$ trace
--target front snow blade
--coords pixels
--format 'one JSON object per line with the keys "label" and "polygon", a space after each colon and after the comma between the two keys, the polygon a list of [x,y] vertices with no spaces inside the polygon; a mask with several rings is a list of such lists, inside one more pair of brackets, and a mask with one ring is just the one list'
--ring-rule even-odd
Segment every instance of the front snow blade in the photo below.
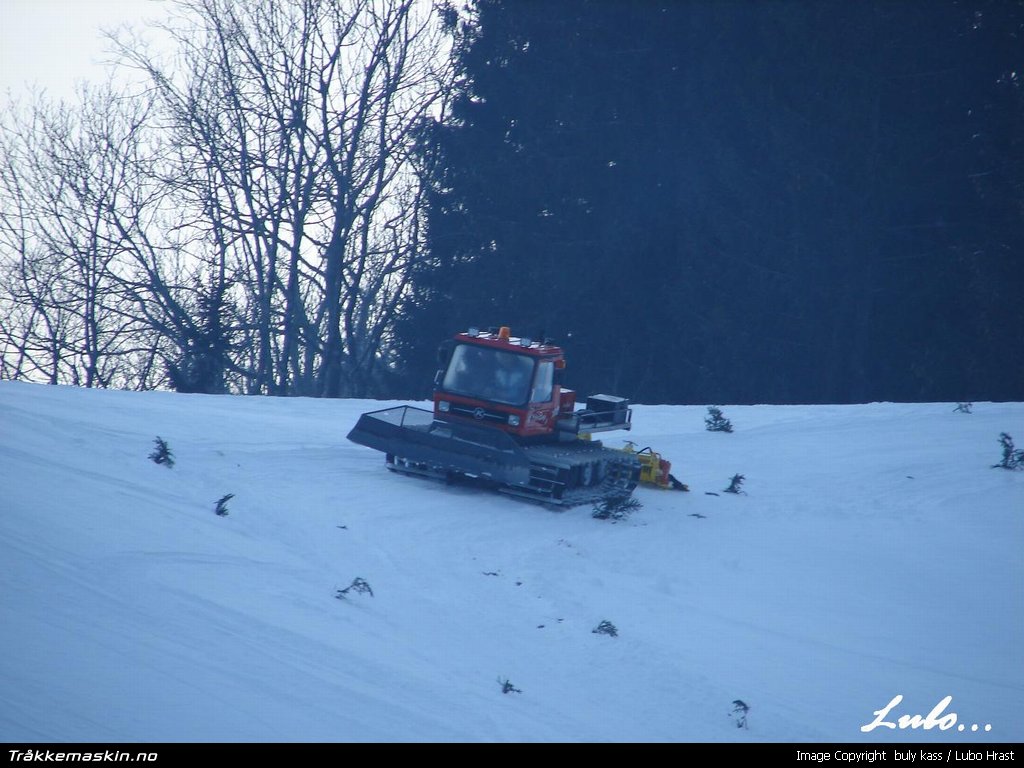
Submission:
{"label": "front snow blade", "polygon": [[486,478],[502,484],[527,485],[530,480],[530,462],[524,450],[507,434],[499,430],[435,420],[431,411],[409,406],[400,406],[363,414],[348,435],[349,440],[392,456],[427,465],[437,473],[454,473]]}

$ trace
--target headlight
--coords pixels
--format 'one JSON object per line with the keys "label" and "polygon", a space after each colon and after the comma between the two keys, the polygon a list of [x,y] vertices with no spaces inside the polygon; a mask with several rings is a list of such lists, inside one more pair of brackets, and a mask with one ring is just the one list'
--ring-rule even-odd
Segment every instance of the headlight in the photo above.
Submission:
{"label": "headlight", "polygon": [[448,412],[450,409],[450,402],[442,400],[438,402],[438,407],[439,411],[444,412]]}
{"label": "headlight", "polygon": [[517,427],[520,423],[520,419],[518,415],[514,414],[510,414],[508,417],[508,423],[510,426]]}

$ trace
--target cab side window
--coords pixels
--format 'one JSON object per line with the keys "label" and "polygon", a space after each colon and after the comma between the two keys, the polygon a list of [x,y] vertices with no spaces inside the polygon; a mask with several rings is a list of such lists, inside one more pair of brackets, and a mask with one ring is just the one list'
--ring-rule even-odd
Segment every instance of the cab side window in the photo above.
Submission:
{"label": "cab side window", "polygon": [[530,403],[547,402],[551,400],[552,396],[554,377],[554,365],[553,361],[541,361],[537,365],[531,390]]}

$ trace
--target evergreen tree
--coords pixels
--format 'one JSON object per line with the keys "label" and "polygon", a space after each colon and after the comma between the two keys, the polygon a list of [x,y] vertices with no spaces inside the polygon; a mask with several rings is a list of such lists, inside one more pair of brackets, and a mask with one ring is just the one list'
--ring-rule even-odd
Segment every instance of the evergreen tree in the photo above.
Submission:
{"label": "evergreen tree", "polygon": [[465,326],[507,324],[523,335],[552,337],[568,349],[568,385],[585,392],[610,391],[643,402],[853,402],[876,399],[1024,398],[1023,294],[1021,125],[1024,117],[1019,50],[1024,3],[936,0],[901,3],[785,0],[767,3],[480,0],[456,36],[461,88],[445,120],[424,127],[420,154],[430,178],[429,250],[396,340],[410,387],[423,396],[432,376],[434,343]]}

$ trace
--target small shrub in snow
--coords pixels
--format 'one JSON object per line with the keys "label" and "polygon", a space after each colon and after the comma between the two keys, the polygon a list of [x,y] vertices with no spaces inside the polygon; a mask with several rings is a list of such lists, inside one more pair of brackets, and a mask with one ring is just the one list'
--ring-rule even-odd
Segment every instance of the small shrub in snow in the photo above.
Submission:
{"label": "small shrub in snow", "polygon": [[730,433],[733,431],[733,427],[729,419],[725,418],[722,413],[721,409],[714,406],[708,406],[708,415],[705,419],[705,422],[707,431],[725,432]]}
{"label": "small shrub in snow", "polygon": [[612,637],[617,637],[618,633],[617,629],[614,624],[606,620],[602,620],[592,631],[592,633],[608,635]]}
{"label": "small shrub in snow", "polygon": [[1016,449],[1011,436],[1005,432],[1000,434],[999,441],[1002,447],[1002,460],[997,464],[992,466],[995,468],[1013,469],[1024,469],[1024,449]]}
{"label": "small shrub in snow", "polygon": [[741,490],[741,486],[745,479],[744,475],[740,474],[735,474],[731,479],[730,486],[723,491],[725,492],[735,494],[745,494],[745,492]]}
{"label": "small shrub in snow", "polygon": [[747,717],[750,707],[746,703],[738,699],[733,701],[733,708],[730,714],[730,717],[734,718],[737,727],[747,729]]}
{"label": "small shrub in snow", "polygon": [[953,412],[960,412],[970,414],[972,411],[973,403],[969,402],[959,402]]}
{"label": "small shrub in snow", "polygon": [[148,458],[157,464],[161,464],[171,468],[174,464],[174,459],[173,454],[167,443],[161,437],[157,436],[154,441],[155,447],[153,451],[149,454]]}
{"label": "small shrub in snow", "polygon": [[234,494],[228,493],[217,500],[215,506],[215,513],[219,516],[227,516],[228,514],[227,502],[231,500],[234,496]]}
{"label": "small shrub in snow", "polygon": [[627,518],[632,512],[642,508],[642,504],[633,496],[626,494],[607,498],[593,506],[592,516],[597,519],[609,519],[617,521]]}
{"label": "small shrub in snow", "polygon": [[522,693],[521,689],[514,686],[507,678],[503,680],[499,677],[498,682],[501,687],[503,694],[514,693]]}
{"label": "small shrub in snow", "polygon": [[372,589],[367,581],[360,577],[356,577],[348,587],[337,590],[336,598],[341,599],[345,599],[349,592],[362,593],[369,594],[372,598],[374,595]]}

